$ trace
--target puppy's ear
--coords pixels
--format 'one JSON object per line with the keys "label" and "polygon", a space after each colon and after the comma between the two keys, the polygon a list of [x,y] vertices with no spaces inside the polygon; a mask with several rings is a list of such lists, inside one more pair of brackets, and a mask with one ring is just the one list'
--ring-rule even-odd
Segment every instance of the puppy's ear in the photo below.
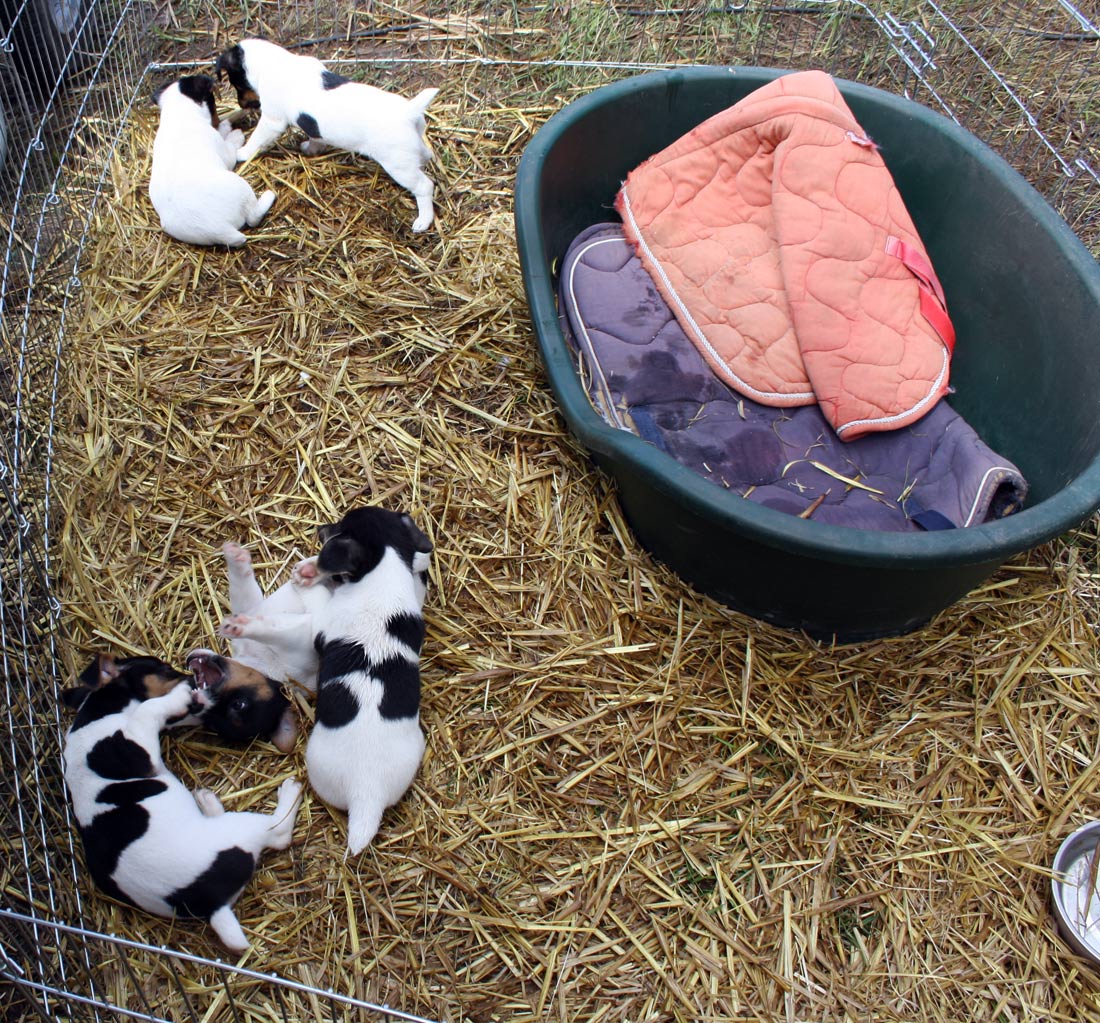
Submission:
{"label": "puppy's ear", "polygon": [[241,48],[238,44],[222,52],[215,61],[214,71],[220,82],[229,74],[240,70],[243,64]]}
{"label": "puppy's ear", "polygon": [[364,561],[364,551],[362,545],[354,539],[345,535],[337,535],[325,541],[318,559],[318,566],[328,575],[356,575]]}
{"label": "puppy's ear", "polygon": [[409,514],[405,513],[401,515],[401,520],[408,532],[413,545],[413,549],[415,553],[430,554],[433,550],[433,546],[429,538],[417,527]]}
{"label": "puppy's ear", "polygon": [[72,710],[78,710],[93,690],[86,686],[81,685],[64,689],[61,694],[63,703]]}
{"label": "puppy's ear", "polygon": [[298,730],[298,720],[293,705],[289,705],[284,711],[275,730],[271,736],[271,741],[281,752],[289,754],[294,748]]}
{"label": "puppy's ear", "polygon": [[107,654],[98,654],[93,660],[79,675],[79,682],[82,687],[90,690],[117,678],[120,672],[114,658]]}

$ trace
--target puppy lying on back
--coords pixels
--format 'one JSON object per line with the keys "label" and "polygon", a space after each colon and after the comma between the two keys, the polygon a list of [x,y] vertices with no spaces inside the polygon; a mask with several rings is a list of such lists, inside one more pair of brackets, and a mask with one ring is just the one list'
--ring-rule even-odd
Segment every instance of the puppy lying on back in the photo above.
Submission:
{"label": "puppy lying on back", "polygon": [[275,193],[267,190],[258,199],[250,185],[233,170],[244,134],[219,121],[214,102],[214,80],[207,75],[188,76],[157,91],[154,98],[160,109],[160,123],[154,140],[149,195],[165,232],[176,239],[198,245],[242,246],[247,240],[240,227],[258,225],[274,203]]}
{"label": "puppy lying on back", "polygon": [[227,813],[211,790],[190,791],[163,765],[159,733],[167,724],[184,723],[206,702],[172,667],[149,656],[115,660],[101,655],[81,674],[80,685],[63,692],[64,703],[78,711],[63,746],[64,773],[83,842],[88,870],[98,887],[108,895],[157,915],[207,920],[227,947],[242,952],[249,944],[231,907],[253,874],[260,853],[267,848],[283,849],[289,846],[301,794],[301,783],[287,778],[280,786],[274,814]]}
{"label": "puppy lying on back", "polygon": [[260,108],[261,118],[237,158],[243,162],[267,148],[293,123],[309,136],[301,150],[310,155],[330,145],[374,159],[395,182],[412,193],[418,205],[412,231],[425,232],[433,222],[433,183],[422,170],[431,155],[423,137],[425,127],[424,112],[439,90],[427,88],[411,99],[348,79],[327,70],[322,62],[310,56],[297,55],[265,40],[247,39],[222,53],[215,64],[219,80],[224,74],[236,90],[241,108]]}
{"label": "puppy lying on back", "polygon": [[207,691],[214,703],[201,718],[204,726],[229,739],[246,739],[257,735],[270,739],[282,752],[291,752],[297,732],[296,715],[282,683],[293,681],[314,692],[317,685],[318,655],[314,645],[313,617],[328,602],[332,591],[331,585],[299,586],[293,579],[265,597],[256,579],[249,550],[231,541],[222,545],[228,574],[231,616],[223,622],[218,632],[231,640],[232,659],[205,648],[193,649],[185,658],[199,688]]}
{"label": "puppy lying on back", "polygon": [[348,811],[348,848],[357,855],[376,835],[384,809],[398,801],[413,781],[426,746],[418,718],[420,697],[419,656],[425,629],[421,613],[432,544],[408,516],[371,506],[349,512],[339,523],[321,528],[322,548],[317,558],[301,563],[296,570],[301,585],[319,585],[336,576],[341,582],[324,608],[313,618],[320,661],[315,723],[306,748],[307,774],[316,793],[332,806]]}

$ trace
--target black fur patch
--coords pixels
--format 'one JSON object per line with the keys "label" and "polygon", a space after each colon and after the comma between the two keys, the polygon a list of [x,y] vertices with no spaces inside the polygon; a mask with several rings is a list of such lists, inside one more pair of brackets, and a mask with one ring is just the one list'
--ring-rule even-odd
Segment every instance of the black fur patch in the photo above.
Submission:
{"label": "black fur patch", "polygon": [[368,670],[369,662],[364,648],[360,643],[340,639],[325,643],[319,652],[321,659],[318,678],[318,685],[354,672]]}
{"label": "black fur patch", "polygon": [[110,736],[106,737],[95,744],[87,756],[87,765],[91,771],[101,777],[108,779],[126,780],[149,777],[154,773],[151,759],[148,752],[140,745],[125,737],[121,729]]}
{"label": "black fur patch", "polygon": [[356,717],[360,709],[359,700],[344,683],[337,681],[330,681],[318,687],[316,702],[316,722],[330,728],[337,728],[347,725]]}
{"label": "black fur patch", "polygon": [[168,790],[167,783],[154,779],[141,779],[118,782],[105,786],[97,795],[97,803],[112,804],[118,806],[132,806],[148,798],[162,793]]}
{"label": "black fur patch", "polygon": [[418,615],[407,613],[401,613],[391,617],[387,622],[387,630],[389,634],[419,655],[422,645],[425,632],[424,620]]}
{"label": "black fur patch", "polygon": [[70,731],[75,731],[91,723],[111,715],[119,713],[135,698],[127,689],[118,685],[109,685],[100,689],[91,691],[81,705]]}
{"label": "black fur patch", "polygon": [[89,873],[98,887],[110,896],[131,905],[135,904],[131,898],[119,888],[112,878],[122,852],[147,831],[150,814],[139,804],[121,806],[96,816],[89,825],[80,829],[85,851],[85,857]]}
{"label": "black fur patch", "polygon": [[321,138],[321,133],[316,119],[311,115],[307,113],[300,113],[296,121],[297,126],[311,139],[317,139]]}
{"label": "black fur patch", "polygon": [[331,71],[327,70],[322,73],[322,86],[324,90],[331,90],[348,83],[350,79]]}
{"label": "black fur patch", "polygon": [[214,79],[206,75],[183,76],[179,81],[180,92],[197,104],[206,106],[213,124],[218,120],[214,95],[215,84]]}
{"label": "black fur patch", "polygon": [[413,717],[418,714],[420,699],[420,676],[418,666],[404,657],[392,657],[370,668],[371,675],[380,681],[383,687],[383,695],[378,709],[383,719],[393,720]]}
{"label": "black fur patch", "polygon": [[190,884],[166,897],[165,901],[174,908],[180,916],[208,920],[218,910],[227,905],[248,882],[255,868],[255,859],[251,854],[237,847],[219,852],[210,866]]}

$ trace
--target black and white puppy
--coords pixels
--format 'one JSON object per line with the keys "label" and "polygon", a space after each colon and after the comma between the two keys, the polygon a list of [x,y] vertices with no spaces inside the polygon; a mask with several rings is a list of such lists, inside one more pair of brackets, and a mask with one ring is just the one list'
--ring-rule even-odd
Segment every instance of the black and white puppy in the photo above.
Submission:
{"label": "black and white puppy", "polygon": [[333,588],[329,585],[298,586],[293,578],[266,597],[255,577],[250,551],[235,542],[226,542],[222,548],[227,570],[231,615],[219,627],[219,634],[231,639],[231,659],[206,648],[193,649],[185,659],[198,687],[210,695],[213,705],[203,714],[202,725],[229,739],[247,739],[258,735],[271,740],[283,753],[292,750],[297,732],[297,717],[283,685],[292,681],[315,692],[319,662],[314,643],[313,615],[327,604]]}
{"label": "black and white puppy", "polygon": [[192,793],[167,769],[161,757],[159,733],[166,725],[186,722],[203,709],[206,697],[194,691],[183,675],[155,657],[115,659],[100,654],[80,676],[80,685],[63,692],[64,703],[78,711],[63,746],[64,773],[83,842],[88,870],[98,887],[110,896],[158,915],[207,920],[227,947],[242,952],[249,943],[231,907],[253,874],[260,853],[267,848],[283,849],[289,846],[302,790],[300,782],[289,778],[280,785],[275,813],[227,813],[214,793],[203,788]]}
{"label": "black and white puppy", "polygon": [[424,140],[426,109],[439,90],[427,88],[411,99],[359,82],[351,81],[329,70],[316,58],[294,54],[266,40],[246,39],[222,53],[215,64],[219,79],[225,75],[236,90],[241,108],[260,108],[261,116],[247,143],[238,154],[238,160],[248,160],[271,145],[290,125],[297,125],[308,137],[301,150],[309,155],[331,145],[375,160],[396,183],[412,193],[418,205],[412,231],[426,232],[434,220],[433,183],[422,170],[432,154]]}
{"label": "black and white puppy", "polygon": [[258,198],[249,184],[234,171],[244,134],[219,121],[214,100],[215,81],[208,75],[187,76],[158,90],[154,97],[160,109],[159,126],[154,140],[149,195],[165,232],[178,240],[198,245],[221,245],[240,247],[247,239],[240,229],[244,226],[256,227],[275,201],[275,193],[267,190]]}
{"label": "black and white puppy", "polygon": [[420,687],[419,656],[425,630],[422,613],[432,543],[408,516],[372,506],[351,511],[337,524],[321,527],[322,548],[317,558],[301,563],[296,570],[301,585],[318,585],[333,577],[341,582],[314,621],[320,662],[315,721],[305,752],[309,781],[318,795],[332,806],[348,811],[348,849],[354,855],[362,851],[376,835],[384,810],[398,801],[413,782],[426,746],[419,722]]}

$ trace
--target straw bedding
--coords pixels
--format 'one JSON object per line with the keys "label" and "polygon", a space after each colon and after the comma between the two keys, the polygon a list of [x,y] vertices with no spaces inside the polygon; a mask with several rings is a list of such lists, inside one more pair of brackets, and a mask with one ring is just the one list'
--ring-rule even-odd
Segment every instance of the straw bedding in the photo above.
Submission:
{"label": "straw bedding", "polygon": [[[190,645],[211,644],[228,601],[219,545],[230,538],[252,547],[263,584],[280,584],[296,559],[313,551],[315,526],[364,501],[410,510],[435,544],[422,669],[427,756],[414,786],[361,858],[344,861],[344,818],[307,795],[291,850],[268,854],[237,910],[254,944],[243,965],[437,1019],[598,1021],[1100,1019],[1100,981],[1052,934],[1047,867],[1060,837],[1100,811],[1097,643],[1100,596],[1097,522],[1016,561],[917,635],[836,650],[749,620],[693,593],[634,544],[611,489],[565,433],[539,366],[522,292],[511,224],[511,179],[524,143],[567,93],[519,107],[486,97],[492,72],[454,71],[430,112],[439,221],[424,238],[408,234],[413,201],[370,164],[340,153],[304,160],[289,142],[248,165],[249,181],[279,192],[273,212],[239,253],[192,249],[161,235],[145,191],[155,111],[141,110],[114,164],[85,261],[85,318],[69,327],[56,477],[64,511],[60,574],[75,669],[94,648],[160,653],[178,662]],[[263,742],[232,749],[198,733],[167,740],[170,762],[189,785],[214,787],[229,809],[271,809],[280,779],[304,774],[303,743],[287,758]],[[213,957],[223,955],[209,930],[147,917],[84,889],[87,918],[100,929]],[[138,983],[117,958],[99,965],[99,979],[123,1007],[173,994],[166,967]],[[198,966],[183,981],[205,1019],[230,1018],[227,992]],[[234,988],[233,1010],[247,1020],[281,1018],[268,993],[245,982]]]}

